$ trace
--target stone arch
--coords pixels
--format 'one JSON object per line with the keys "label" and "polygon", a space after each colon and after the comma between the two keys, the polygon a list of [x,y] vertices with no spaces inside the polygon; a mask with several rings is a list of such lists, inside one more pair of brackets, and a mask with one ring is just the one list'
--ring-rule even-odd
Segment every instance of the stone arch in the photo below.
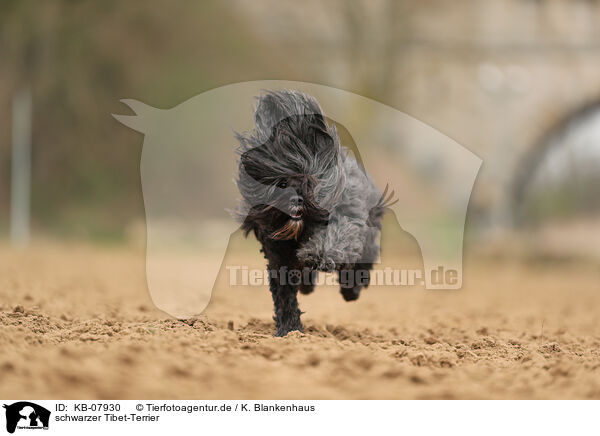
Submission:
{"label": "stone arch", "polygon": [[540,135],[533,145],[516,166],[509,189],[509,206],[512,213],[512,221],[515,226],[521,226],[523,223],[523,203],[526,190],[530,183],[538,167],[543,161],[546,156],[562,143],[562,139],[571,131],[579,125],[583,124],[595,113],[600,110],[600,99],[596,99],[588,102],[562,116]]}

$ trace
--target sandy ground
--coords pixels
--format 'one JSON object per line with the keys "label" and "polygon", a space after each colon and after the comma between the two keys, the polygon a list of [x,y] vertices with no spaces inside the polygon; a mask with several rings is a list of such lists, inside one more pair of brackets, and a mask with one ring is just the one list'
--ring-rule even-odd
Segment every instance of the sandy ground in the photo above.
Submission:
{"label": "sandy ground", "polygon": [[[465,288],[459,291],[426,291],[420,288],[370,287],[356,303],[345,303],[335,288],[321,287],[309,296],[300,296],[306,333],[293,333],[284,338],[274,338],[270,296],[264,287],[219,288],[205,314],[186,323],[172,319],[152,306],[144,281],[144,252],[132,249],[87,247],[45,244],[20,253],[0,246],[0,398],[67,398],[310,399],[600,398],[600,270],[592,264],[538,263],[497,257],[482,260],[470,255],[465,264]],[[256,266],[262,264],[258,252],[249,255]]]}

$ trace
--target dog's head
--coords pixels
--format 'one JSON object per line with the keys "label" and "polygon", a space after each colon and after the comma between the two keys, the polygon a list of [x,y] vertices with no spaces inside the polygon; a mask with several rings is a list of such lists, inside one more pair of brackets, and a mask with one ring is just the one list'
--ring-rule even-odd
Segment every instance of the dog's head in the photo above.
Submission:
{"label": "dog's head", "polygon": [[273,239],[298,239],[306,227],[315,223],[325,223],[344,186],[345,176],[342,164],[342,153],[336,129],[328,125],[316,100],[302,93],[290,91],[267,92],[259,98],[255,116],[255,129],[245,134],[238,134],[240,158],[237,185],[244,199],[245,209],[243,213],[246,231],[259,228]]}

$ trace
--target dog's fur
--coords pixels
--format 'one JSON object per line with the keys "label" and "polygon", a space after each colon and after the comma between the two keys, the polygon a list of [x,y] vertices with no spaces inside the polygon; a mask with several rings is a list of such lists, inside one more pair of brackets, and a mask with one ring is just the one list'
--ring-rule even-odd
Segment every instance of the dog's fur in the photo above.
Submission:
{"label": "dog's fur", "polygon": [[296,292],[309,293],[313,291],[318,271],[337,271],[342,295],[346,301],[356,300],[362,288],[368,286],[370,279],[369,271],[380,253],[377,238],[385,206],[387,187],[383,194],[378,190],[364,170],[340,143],[335,127],[329,126],[317,101],[312,97],[296,91],[268,91],[259,97],[255,115],[255,127],[252,131],[236,135],[240,145],[238,150],[240,155],[237,184],[243,198],[237,212],[247,235],[251,230],[262,245],[262,251],[268,261],[271,291],[275,308],[276,336],[283,336],[294,330],[302,330]]}

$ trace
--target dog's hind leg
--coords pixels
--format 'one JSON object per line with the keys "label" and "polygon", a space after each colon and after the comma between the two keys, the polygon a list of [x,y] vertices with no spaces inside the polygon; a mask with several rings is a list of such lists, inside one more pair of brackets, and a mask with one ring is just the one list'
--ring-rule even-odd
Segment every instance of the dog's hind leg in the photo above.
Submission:
{"label": "dog's hind leg", "polygon": [[310,270],[306,268],[303,272],[302,278],[302,282],[300,284],[299,289],[300,293],[305,294],[309,294],[313,292],[317,282],[318,272],[315,270]]}
{"label": "dog's hind leg", "polygon": [[357,264],[350,268],[341,268],[338,273],[341,293],[345,301],[352,301],[357,300],[363,287],[368,287],[370,280],[370,271],[372,268],[372,264],[363,263]]}

